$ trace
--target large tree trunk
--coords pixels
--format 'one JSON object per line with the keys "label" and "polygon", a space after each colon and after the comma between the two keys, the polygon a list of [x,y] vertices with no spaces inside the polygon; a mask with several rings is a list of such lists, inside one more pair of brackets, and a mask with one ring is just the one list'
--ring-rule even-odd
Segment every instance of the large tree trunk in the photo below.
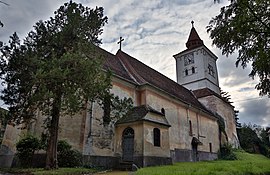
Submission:
{"label": "large tree trunk", "polygon": [[58,133],[59,119],[60,115],[61,103],[61,94],[59,93],[55,99],[54,98],[52,109],[52,114],[51,112],[52,117],[49,129],[49,137],[47,150],[46,163],[46,169],[56,169],[58,168],[57,155],[57,149]]}

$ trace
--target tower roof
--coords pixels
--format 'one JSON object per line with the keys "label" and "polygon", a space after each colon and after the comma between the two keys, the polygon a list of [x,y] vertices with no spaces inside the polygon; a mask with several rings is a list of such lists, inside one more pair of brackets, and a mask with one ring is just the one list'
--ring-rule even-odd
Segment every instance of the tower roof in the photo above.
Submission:
{"label": "tower roof", "polygon": [[203,46],[203,40],[201,40],[195,28],[194,27],[194,21],[190,22],[192,23],[192,26],[188,40],[186,44],[186,46],[188,50],[191,49],[198,47]]}

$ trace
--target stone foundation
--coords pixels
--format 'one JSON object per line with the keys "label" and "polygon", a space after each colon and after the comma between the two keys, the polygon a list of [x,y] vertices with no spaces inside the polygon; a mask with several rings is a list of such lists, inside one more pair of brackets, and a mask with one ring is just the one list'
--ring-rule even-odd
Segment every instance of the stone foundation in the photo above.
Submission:
{"label": "stone foundation", "polygon": [[145,165],[142,167],[153,166],[167,165],[171,165],[172,163],[172,158],[168,157],[158,157],[150,156],[146,156],[142,159],[144,159],[143,165]]}
{"label": "stone foundation", "polygon": [[83,157],[83,161],[84,165],[88,166],[99,167],[110,168],[114,168],[118,167],[119,163],[120,163],[120,159],[119,157],[105,156],[94,156],[84,155]]}
{"label": "stone foundation", "polygon": [[[86,154],[83,158],[84,165],[99,167],[110,168],[122,168],[118,166],[122,163],[121,157],[100,156],[86,156]],[[163,157],[145,156],[146,157],[140,156],[134,156],[133,158],[133,162],[136,166],[140,167],[155,166],[164,165],[168,165],[172,164],[172,159],[168,157]]]}
{"label": "stone foundation", "polygon": [[[193,160],[193,154],[192,150],[178,149],[174,149],[176,150],[171,150],[171,157],[173,162],[192,162]],[[218,158],[217,153],[213,153],[207,152],[198,151],[197,159],[198,161],[209,160],[216,160]]]}

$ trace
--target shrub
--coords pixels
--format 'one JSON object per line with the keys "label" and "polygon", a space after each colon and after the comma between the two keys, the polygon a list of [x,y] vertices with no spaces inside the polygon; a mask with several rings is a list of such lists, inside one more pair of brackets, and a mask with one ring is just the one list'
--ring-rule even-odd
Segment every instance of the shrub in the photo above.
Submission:
{"label": "shrub", "polygon": [[32,165],[32,161],[33,157],[35,151],[39,149],[39,144],[40,146],[39,139],[37,137],[27,134],[29,135],[27,135],[19,140],[19,141],[16,145],[17,151],[16,155],[18,156],[20,164],[23,167],[30,167]]}
{"label": "shrub", "polygon": [[218,158],[224,160],[235,160],[237,159],[236,155],[233,151],[233,150],[232,146],[228,144],[223,144],[225,145],[222,145],[220,149],[218,154]]}
{"label": "shrub", "polygon": [[59,167],[77,167],[82,165],[82,155],[79,151],[71,149],[72,148],[71,145],[66,142],[67,141],[60,140],[58,143],[57,147],[58,153],[58,163]]}

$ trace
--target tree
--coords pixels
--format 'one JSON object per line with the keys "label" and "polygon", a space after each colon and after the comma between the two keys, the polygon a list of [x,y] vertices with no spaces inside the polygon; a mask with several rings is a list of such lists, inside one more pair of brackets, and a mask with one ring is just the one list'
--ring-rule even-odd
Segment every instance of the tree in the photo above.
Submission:
{"label": "tree", "polygon": [[40,21],[35,24],[33,32],[31,30],[22,45],[16,33],[11,36],[9,44],[1,47],[1,76],[6,85],[2,93],[2,100],[9,106],[9,110],[15,118],[16,122],[29,122],[38,110],[42,111],[44,115],[48,116],[50,120],[49,127],[49,134],[46,163],[46,169],[52,169],[57,168],[57,150],[58,128],[60,113],[63,114],[67,113],[72,114],[86,108],[88,102],[92,102],[98,99],[102,99],[105,93],[106,95],[111,87],[109,74],[104,71],[102,67],[102,57],[99,53],[96,45],[101,44],[101,40],[97,38],[102,32],[103,27],[107,21],[107,17],[103,15],[103,7],[98,7],[91,9],[70,1],[59,8],[49,20],[45,21]]}
{"label": "tree", "polygon": [[225,54],[227,56],[238,50],[238,55],[236,63],[237,68],[240,64],[244,69],[251,62],[252,70],[249,75],[253,78],[258,75],[260,82],[256,85],[256,89],[260,91],[260,95],[268,95],[270,98],[270,7],[270,1],[266,0],[244,0],[240,1],[236,0],[231,0],[230,5],[221,8],[220,14],[213,18],[209,23],[207,27],[207,31],[210,32],[210,38],[213,39],[213,44],[222,50],[222,54]]}
{"label": "tree", "polygon": [[270,156],[270,145],[269,141],[267,137],[267,129],[265,129],[262,127],[258,125],[253,125],[249,124],[249,125],[244,124],[243,126],[237,128],[237,133],[241,147],[246,151],[252,153],[260,153],[268,157]]}
{"label": "tree", "polygon": [[239,116],[238,118],[239,110],[234,110],[235,120],[236,128],[241,128],[241,123],[239,121]]}
{"label": "tree", "polygon": [[257,135],[255,131],[251,128],[253,127],[244,124],[241,128],[237,128],[237,133],[242,150],[243,149],[248,152],[253,153],[259,153],[259,148],[260,140]]}

